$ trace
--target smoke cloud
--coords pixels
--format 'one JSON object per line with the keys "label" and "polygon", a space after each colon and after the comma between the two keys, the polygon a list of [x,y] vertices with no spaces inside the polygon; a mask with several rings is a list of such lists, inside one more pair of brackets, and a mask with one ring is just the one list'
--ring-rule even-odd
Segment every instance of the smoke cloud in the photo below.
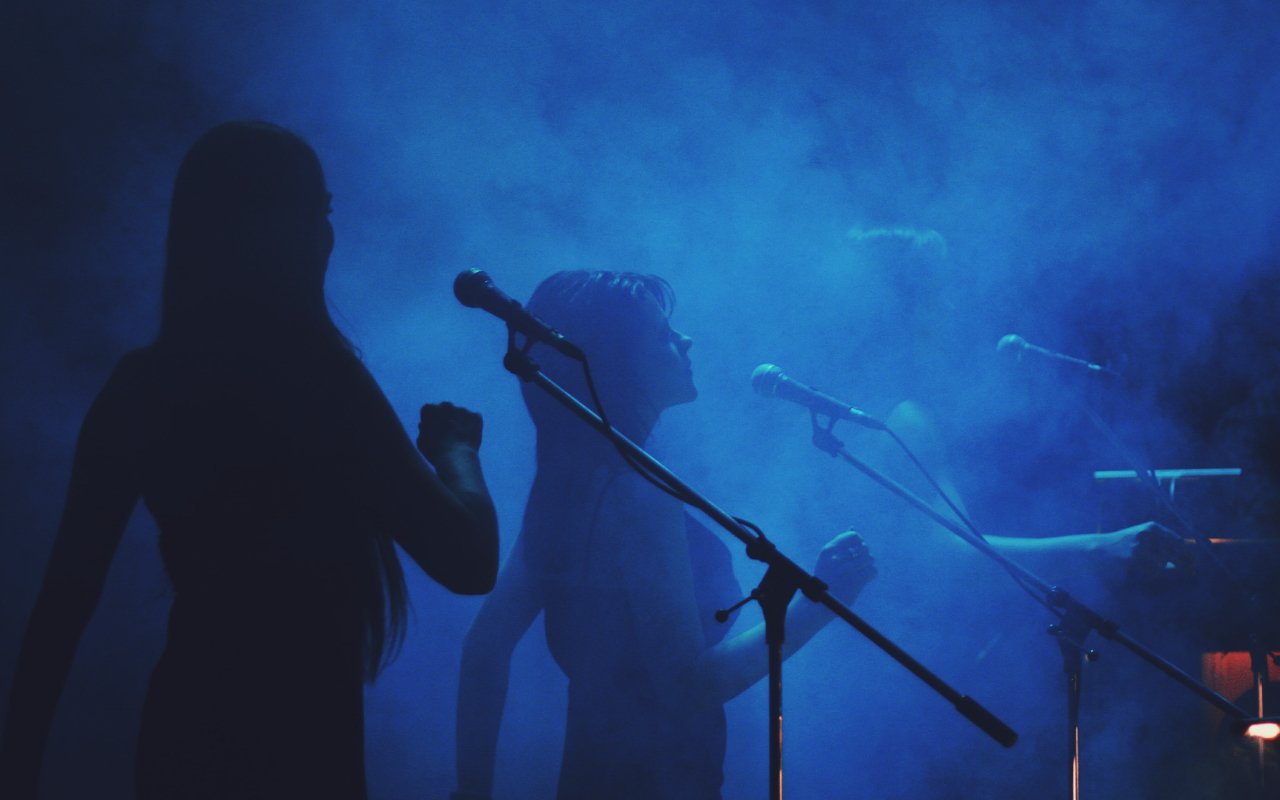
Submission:
{"label": "smoke cloud", "polygon": [[[502,325],[452,300],[452,276],[478,266],[516,298],[559,268],[622,269],[663,274],[679,294],[672,324],[691,336],[700,400],[665,416],[653,447],[680,475],[728,509],[754,520],[802,564],[846,526],[865,531],[881,574],[857,608],[929,666],[1013,724],[1024,740],[1005,752],[851,630],[830,628],[786,665],[788,789],[796,797],[1030,797],[1062,787],[1065,689],[1046,614],[1002,575],[860,475],[812,449],[806,412],[752,395],[747,378],[763,361],[885,419],[907,398],[929,413],[940,437],[920,455],[946,474],[987,533],[1042,537],[1143,521],[1099,512],[1092,470],[1128,466],[1081,409],[1094,409],[1141,458],[1163,467],[1220,466],[1203,447],[1222,404],[1202,368],[1245,317],[1240,304],[1273,281],[1279,253],[1280,8],[1270,2],[776,2],[511,3],[307,2],[27,3],[4,11],[4,185],[0,208],[5,533],[0,541],[0,678],[6,687],[56,525],[79,421],[118,356],[156,333],[168,195],[180,156],[201,131],[224,119],[266,118],[296,130],[318,150],[331,186],[337,242],[328,279],[333,310],[407,424],[423,402],[449,399],[486,415],[484,459],[509,548],[532,476],[532,431],[514,379],[502,369]],[[133,740],[148,673],[161,646],[168,593],[149,518],[141,511],[130,527],[66,693],[46,772],[50,797],[130,797]],[[368,759],[372,797],[444,797],[453,785],[453,710],[459,645],[480,600],[452,596],[409,569],[415,618],[403,654],[368,694]],[[1119,648],[1099,646],[1105,657],[1089,667],[1083,725],[1090,796],[1150,796],[1174,746],[1140,739],[1149,718],[1201,727],[1197,702]],[[517,651],[500,752],[498,797],[554,796],[565,686],[535,631]],[[731,703],[726,798],[761,797],[766,776],[765,693],[759,685]],[[1085,569],[1064,569],[1061,580],[1196,666],[1194,649],[1141,600]],[[1009,333],[1123,371],[1124,385],[1102,387],[998,358],[994,343]],[[1264,343],[1241,334],[1229,374],[1246,395]],[[836,428],[852,453],[897,469],[873,432]],[[761,572],[739,555],[739,579],[751,586]]]}

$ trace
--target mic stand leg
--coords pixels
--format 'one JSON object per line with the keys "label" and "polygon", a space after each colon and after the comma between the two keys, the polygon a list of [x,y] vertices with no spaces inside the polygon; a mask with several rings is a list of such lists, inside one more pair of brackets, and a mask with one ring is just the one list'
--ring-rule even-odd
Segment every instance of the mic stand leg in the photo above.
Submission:
{"label": "mic stand leg", "polygon": [[1100,655],[1096,651],[1085,647],[1084,642],[1091,628],[1069,604],[1061,622],[1049,626],[1048,632],[1055,637],[1061,651],[1066,679],[1067,696],[1068,752],[1070,775],[1070,800],[1080,800],[1081,755],[1080,750],[1080,709],[1082,693],[1083,665],[1085,661],[1096,661]]}
{"label": "mic stand leg", "polygon": [[[1251,669],[1253,678],[1253,690],[1256,705],[1255,711],[1258,718],[1266,716],[1265,701],[1265,689],[1268,678],[1267,651],[1256,633],[1251,635],[1250,648]],[[1259,737],[1254,743],[1257,780],[1256,798],[1267,799],[1267,741]]]}
{"label": "mic stand leg", "polygon": [[1070,800],[1080,800],[1080,740],[1079,715],[1082,692],[1083,662],[1082,655],[1078,649],[1059,640],[1063,655],[1067,680],[1068,726],[1068,753],[1070,768]]}
{"label": "mic stand leg", "polygon": [[762,609],[765,626],[765,637],[768,654],[769,714],[769,739],[770,800],[781,800],[783,795],[782,750],[782,667],[783,657],[782,650],[785,639],[785,622],[787,609],[799,586],[775,566],[769,566],[754,594]]}
{"label": "mic stand leg", "polygon": [[[782,751],[783,742],[782,721],[782,670],[786,612],[800,586],[791,571],[771,562],[759,585],[746,597],[727,609],[717,611],[715,617],[720,622],[726,622],[734,610],[753,600],[759,603],[763,614],[768,663],[769,765],[769,800],[782,800],[783,790]],[[764,555],[758,552],[751,557]]]}

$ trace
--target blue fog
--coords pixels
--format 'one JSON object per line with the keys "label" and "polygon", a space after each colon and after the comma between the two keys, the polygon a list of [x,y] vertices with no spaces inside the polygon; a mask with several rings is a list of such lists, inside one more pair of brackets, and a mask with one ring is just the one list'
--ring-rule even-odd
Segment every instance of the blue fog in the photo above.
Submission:
{"label": "blue fog", "polygon": [[[449,399],[485,414],[484,460],[509,548],[532,476],[532,427],[502,361],[501,323],[455,303],[450,284],[460,269],[479,266],[517,298],[559,268],[610,268],[663,274],[678,292],[673,324],[691,336],[700,401],[667,414],[652,444],[672,468],[722,506],[762,525],[787,553],[810,565],[824,541],[850,525],[865,532],[881,571],[856,610],[1024,735],[1005,752],[852,631],[830,627],[786,665],[787,791],[794,797],[1048,797],[1064,791],[1064,689],[1048,616],[1003,577],[855,472],[812,448],[805,411],[753,395],[747,378],[764,361],[884,418],[905,398],[930,409],[948,447],[921,454],[947,473],[986,532],[1040,537],[1115,528],[1144,520],[1145,509],[1101,502],[1091,471],[1128,466],[1087,421],[1082,402],[1109,420],[1119,437],[1158,467],[1219,466],[1203,448],[1204,364],[1242,319],[1238,304],[1280,264],[1279,7],[1270,2],[739,2],[551,3],[107,2],[31,4],[4,10],[5,179],[0,232],[4,451],[0,684],[5,686],[51,544],[80,418],[118,356],[155,334],[169,185],[183,151],[208,126],[230,118],[266,118],[293,128],[314,144],[328,172],[338,239],[328,280],[333,310],[407,424],[423,402]],[[46,770],[49,797],[127,797],[131,789],[132,741],[149,670],[161,646],[168,594],[148,516],[136,514],[66,691]],[[453,712],[460,641],[481,601],[453,596],[409,569],[415,619],[402,655],[367,695],[371,796],[443,798],[453,786]],[[1202,780],[1178,747],[1207,725],[1199,702],[1116,646],[1087,672],[1083,734],[1089,797],[1153,796],[1163,773]],[[516,653],[495,796],[553,797],[565,690],[536,626]],[[1053,575],[1194,672],[1198,653],[1159,607],[1177,601],[1062,565]],[[765,693],[759,685],[731,703],[725,798],[765,795]],[[1102,387],[1009,363],[994,343],[1013,331],[1030,341],[1116,367],[1126,380]],[[895,467],[872,432],[835,429],[858,456]],[[1252,340],[1242,335],[1230,355],[1248,375]],[[760,569],[739,557],[739,581],[752,586]]]}

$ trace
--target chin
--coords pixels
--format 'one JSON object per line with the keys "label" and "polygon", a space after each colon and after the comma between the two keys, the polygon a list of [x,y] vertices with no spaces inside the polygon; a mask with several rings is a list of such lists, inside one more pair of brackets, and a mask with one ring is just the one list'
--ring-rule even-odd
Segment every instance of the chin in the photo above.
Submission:
{"label": "chin", "polygon": [[691,403],[697,398],[697,389],[690,388],[679,393],[673,393],[666,402],[662,404],[663,410],[668,409]]}
{"label": "chin", "polygon": [[679,383],[672,382],[660,388],[655,394],[658,407],[665,409],[690,403],[697,399],[698,391],[692,380],[691,375]]}

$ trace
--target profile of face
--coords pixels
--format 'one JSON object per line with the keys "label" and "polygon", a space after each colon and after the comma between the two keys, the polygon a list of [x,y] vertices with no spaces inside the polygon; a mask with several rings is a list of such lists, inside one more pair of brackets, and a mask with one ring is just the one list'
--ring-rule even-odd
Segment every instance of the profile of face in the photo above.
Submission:
{"label": "profile of face", "polygon": [[652,296],[646,296],[639,310],[640,318],[630,345],[636,396],[646,398],[656,412],[660,412],[668,408],[693,401],[697,396],[689,353],[692,343],[692,338],[672,328],[668,314]]}
{"label": "profile of face", "polygon": [[[692,339],[673,329],[668,318],[675,299],[670,286],[659,276],[625,272],[570,270],[551,275],[538,286],[525,307],[579,345],[588,356],[592,375],[611,421],[630,436],[644,438],[663,410],[691,401],[697,398],[689,356]],[[551,378],[578,397],[585,397],[588,389],[579,363],[548,354],[540,363]],[[573,419],[552,410],[556,405],[524,383],[521,390],[536,426],[563,436],[562,425]]]}

